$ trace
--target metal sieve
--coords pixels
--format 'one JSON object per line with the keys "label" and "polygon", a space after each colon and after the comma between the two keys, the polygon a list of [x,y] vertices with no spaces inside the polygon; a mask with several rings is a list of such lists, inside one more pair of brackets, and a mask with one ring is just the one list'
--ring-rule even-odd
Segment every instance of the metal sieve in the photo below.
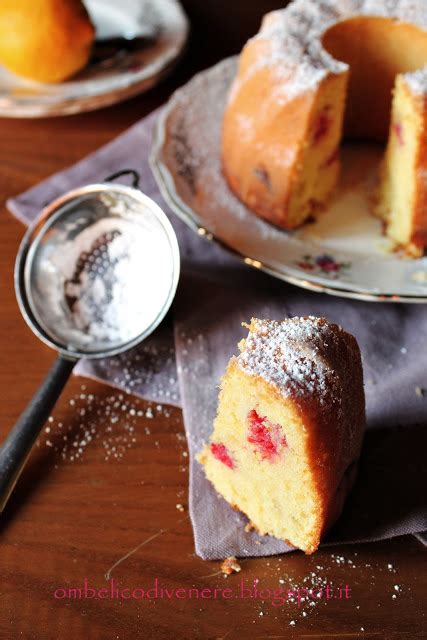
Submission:
{"label": "metal sieve", "polygon": [[[142,341],[159,325],[172,303],[179,279],[180,263],[178,243],[170,222],[159,206],[138,189],[138,173],[127,169],[115,174],[102,183],[89,185],[70,191],[45,208],[37,222],[28,229],[19,248],[15,269],[15,286],[18,303],[24,319],[36,335],[59,354],[41,386],[7,437],[0,450],[0,511],[2,511],[24,466],[33,445],[79,358],[101,358],[121,353]],[[133,186],[114,184],[109,181],[126,174],[132,174]]]}

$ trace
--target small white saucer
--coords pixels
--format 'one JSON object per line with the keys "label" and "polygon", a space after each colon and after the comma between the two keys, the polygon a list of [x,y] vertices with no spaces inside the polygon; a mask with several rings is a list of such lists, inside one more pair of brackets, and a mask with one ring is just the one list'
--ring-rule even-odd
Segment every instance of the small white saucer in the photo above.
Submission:
{"label": "small white saucer", "polygon": [[0,116],[27,118],[54,116],[83,112],[113,104],[149,89],[168,73],[181,54],[187,41],[189,27],[188,20],[178,0],[86,0],[87,8],[96,27],[97,38],[124,36],[128,37],[149,35],[150,41],[143,47],[135,51],[122,51],[111,57],[96,63],[91,63],[81,72],[69,81],[57,84],[45,84],[22,79],[0,66]]}

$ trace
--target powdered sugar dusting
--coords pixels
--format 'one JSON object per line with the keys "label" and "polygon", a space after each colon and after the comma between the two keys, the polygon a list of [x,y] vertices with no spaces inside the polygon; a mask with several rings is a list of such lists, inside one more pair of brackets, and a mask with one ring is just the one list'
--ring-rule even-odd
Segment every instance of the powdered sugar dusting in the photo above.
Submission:
{"label": "powdered sugar dusting", "polygon": [[417,95],[423,96],[427,91],[427,66],[422,69],[418,70],[414,72],[405,74],[405,80],[407,84],[413,93]]}
{"label": "powdered sugar dusting", "polygon": [[322,319],[309,316],[305,318],[292,318],[282,322],[253,319],[251,323],[248,337],[245,341],[242,352],[236,359],[239,366],[249,374],[259,376],[276,387],[284,395],[311,396],[316,395],[322,405],[328,396],[338,388],[339,380],[326,355],[328,346],[337,339],[337,335],[343,332],[341,328]]}
{"label": "powdered sugar dusting", "polygon": [[[133,225],[132,232],[126,234],[114,228],[103,236],[95,237],[99,232],[95,224],[92,233],[92,240],[89,252],[84,254],[86,258],[79,258],[77,264],[83,262],[78,274],[74,273],[65,283],[65,292],[76,327],[96,343],[103,341],[120,342],[125,335],[128,340],[138,335],[143,327],[148,324],[146,313],[144,296],[141,296],[141,277],[147,269],[147,258],[144,252],[139,251],[141,237],[143,232],[138,225]],[[135,301],[132,311],[129,313],[129,300]],[[61,253],[67,255],[65,248],[61,248]]]}
{"label": "powdered sugar dusting", "polygon": [[[250,64],[241,71],[230,95],[231,100],[243,82],[262,68],[268,68],[284,79],[275,90],[289,99],[315,88],[328,73],[338,74],[348,71],[348,65],[333,58],[323,47],[322,38],[328,29],[338,23],[359,16],[370,16],[396,19],[411,23],[423,28],[427,28],[427,5],[424,0],[294,0],[287,8],[266,14],[260,32],[248,42],[250,46],[255,45],[259,53],[254,64]],[[427,90],[427,83],[424,76],[417,79],[423,81],[422,89]]]}
{"label": "powdered sugar dusting", "polygon": [[[155,440],[150,445],[160,448],[156,426],[155,420],[161,417],[173,420],[173,411],[166,405],[150,403],[126,393],[106,393],[98,390],[90,391],[84,383],[79,390],[68,400],[69,410],[49,417],[43,433],[37,442],[38,447],[45,445],[52,450],[56,469],[61,461],[68,463],[80,463],[85,461],[88,456],[93,456],[96,460],[115,463],[121,461],[130,450],[141,446],[141,440],[150,437]],[[185,441],[184,435],[177,431],[176,436],[178,440],[182,457],[188,457],[187,452],[181,447]],[[182,464],[179,471],[186,470]]]}
{"label": "powdered sugar dusting", "polygon": [[154,340],[149,339],[136,347],[112,358],[85,360],[77,365],[76,373],[102,381],[107,379],[114,386],[130,394],[131,393],[147,399],[155,400],[180,407],[180,396],[179,392],[173,338],[167,327],[163,326],[157,332]]}

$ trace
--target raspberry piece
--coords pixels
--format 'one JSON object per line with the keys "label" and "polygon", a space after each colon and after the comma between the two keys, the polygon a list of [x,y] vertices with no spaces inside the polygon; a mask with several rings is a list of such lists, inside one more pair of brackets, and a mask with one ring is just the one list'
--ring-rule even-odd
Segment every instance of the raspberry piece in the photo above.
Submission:
{"label": "raspberry piece", "polygon": [[326,160],[324,164],[323,165],[324,169],[329,167],[336,162],[339,158],[339,147],[337,147],[330,155]]}
{"label": "raspberry piece", "polygon": [[326,107],[317,117],[314,124],[312,135],[312,143],[317,144],[325,135],[328,131],[332,122],[330,117],[329,112],[330,107]]}
{"label": "raspberry piece", "polygon": [[228,451],[225,445],[221,443],[211,443],[210,449],[214,457],[221,462],[231,469],[235,468],[235,463]]}
{"label": "raspberry piece", "polygon": [[263,460],[274,461],[278,456],[282,448],[287,446],[286,438],[282,434],[280,425],[271,423],[267,418],[259,415],[255,409],[249,412],[248,417],[248,433],[247,438],[248,442],[254,445],[254,449],[260,454]]}
{"label": "raspberry piece", "polygon": [[404,144],[403,127],[401,123],[397,122],[396,121],[393,125],[393,130],[395,134],[400,146],[403,146]]}

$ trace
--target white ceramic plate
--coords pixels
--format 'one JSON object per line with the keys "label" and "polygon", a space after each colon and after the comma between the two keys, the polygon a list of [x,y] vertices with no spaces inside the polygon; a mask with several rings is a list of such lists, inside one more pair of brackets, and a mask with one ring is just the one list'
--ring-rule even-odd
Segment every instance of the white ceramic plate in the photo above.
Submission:
{"label": "white ceramic plate", "polygon": [[99,63],[91,64],[71,80],[58,84],[43,84],[19,78],[0,66],[0,116],[13,117],[39,117],[63,115],[92,110],[118,102],[149,89],[169,71],[184,49],[189,29],[188,21],[179,2],[175,0],[86,0],[86,5],[97,30],[97,38],[140,35],[153,37],[153,41],[137,51],[121,53]]}
{"label": "white ceramic plate", "polygon": [[381,222],[370,214],[369,200],[382,149],[372,145],[346,145],[343,150],[343,173],[338,190],[328,209],[319,216],[317,221],[293,232],[283,231],[258,218],[231,193],[221,172],[220,147],[222,115],[230,84],[236,72],[236,58],[230,58],[197,75],[186,85],[175,92],[158,121],[151,157],[151,165],[162,193],[173,210],[196,232],[217,241],[241,257],[246,263],[299,286],[340,296],[379,301],[427,302],[427,258],[410,259],[391,251],[390,243],[383,235]]}

